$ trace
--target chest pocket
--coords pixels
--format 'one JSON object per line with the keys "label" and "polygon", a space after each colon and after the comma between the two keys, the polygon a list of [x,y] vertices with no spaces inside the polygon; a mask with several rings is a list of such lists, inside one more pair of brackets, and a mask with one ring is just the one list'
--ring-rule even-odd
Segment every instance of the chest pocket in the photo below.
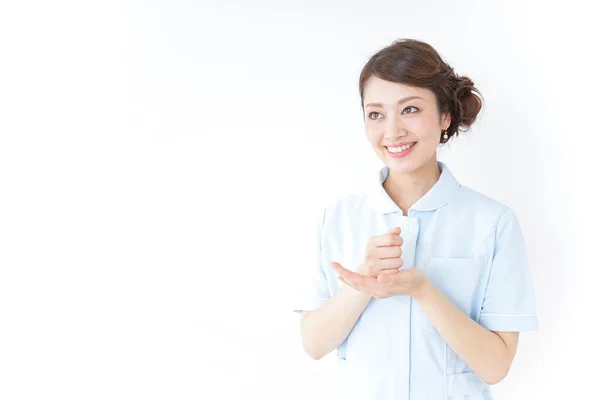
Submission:
{"label": "chest pocket", "polygon": [[[430,257],[423,271],[437,289],[443,293],[449,300],[465,313],[472,318],[477,317],[477,309],[479,306],[477,300],[479,291],[485,283],[484,280],[486,259],[481,255],[470,258],[438,257]],[[437,330],[427,315],[421,310],[421,319],[422,329],[429,334],[439,335]]]}

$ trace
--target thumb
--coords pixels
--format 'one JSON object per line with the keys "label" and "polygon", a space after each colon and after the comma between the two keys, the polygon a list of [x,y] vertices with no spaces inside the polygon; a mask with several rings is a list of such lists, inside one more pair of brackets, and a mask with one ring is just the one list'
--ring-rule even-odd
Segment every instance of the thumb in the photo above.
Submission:
{"label": "thumb", "polygon": [[398,226],[394,228],[387,232],[389,233],[393,233],[397,235],[401,234],[400,233],[400,226],[399,228]]}
{"label": "thumb", "polygon": [[336,268],[337,269],[343,268],[343,266],[337,262],[333,261],[332,263],[331,261],[331,265],[335,271]]}

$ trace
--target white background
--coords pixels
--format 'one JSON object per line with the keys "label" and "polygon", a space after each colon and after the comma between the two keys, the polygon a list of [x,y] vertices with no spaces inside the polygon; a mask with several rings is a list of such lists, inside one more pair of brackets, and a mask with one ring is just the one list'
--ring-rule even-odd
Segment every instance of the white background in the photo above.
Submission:
{"label": "white background", "polygon": [[430,42],[459,74],[471,76],[487,104],[474,128],[439,154],[462,183],[514,207],[526,237],[538,304],[540,331],[521,334],[520,348],[508,378],[493,388],[497,399],[592,398],[597,391],[598,320],[598,217],[597,204],[598,84],[597,27],[594,10],[581,3],[445,1],[281,1],[226,2],[216,1],[1,2],[0,8],[0,399],[331,399],[334,355],[315,362],[301,351],[298,316],[292,312],[298,271],[310,262],[315,216],[322,205],[361,187],[380,166],[364,135],[358,90],[359,71],[374,52],[398,38],[414,38]]}

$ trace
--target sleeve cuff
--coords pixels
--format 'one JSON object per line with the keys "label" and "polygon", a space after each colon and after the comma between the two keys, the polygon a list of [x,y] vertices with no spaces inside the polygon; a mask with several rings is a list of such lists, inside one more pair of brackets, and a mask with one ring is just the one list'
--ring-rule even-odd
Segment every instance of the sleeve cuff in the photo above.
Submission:
{"label": "sleeve cuff", "polygon": [[300,313],[304,311],[313,311],[317,309],[328,300],[329,300],[329,298],[317,297],[313,298],[308,298],[301,302],[295,307],[299,307],[292,310],[297,313]]}
{"label": "sleeve cuff", "polygon": [[539,330],[538,319],[536,315],[517,315],[495,314],[482,314],[480,316],[479,324],[490,331],[504,331],[508,332],[513,331],[522,331]]}

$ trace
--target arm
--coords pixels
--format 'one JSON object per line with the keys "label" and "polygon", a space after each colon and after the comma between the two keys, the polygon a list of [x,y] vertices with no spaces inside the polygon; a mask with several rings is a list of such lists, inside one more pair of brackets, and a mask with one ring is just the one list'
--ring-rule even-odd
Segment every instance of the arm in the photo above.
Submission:
{"label": "arm", "polygon": [[302,344],[305,351],[314,359],[318,360],[336,348],[343,342],[370,301],[371,296],[344,285],[343,285],[337,293],[320,307],[313,311],[303,311],[301,319],[301,326]]}
{"label": "arm", "polygon": [[[303,348],[313,358],[318,360],[336,348],[346,339],[373,296],[346,285],[342,285],[338,292],[314,311],[303,311],[301,321],[301,329]],[[392,271],[398,272],[398,268],[402,265],[400,259],[402,240],[399,227],[395,227],[386,233],[369,238],[365,255],[365,261],[359,265],[355,274],[362,277],[371,276]],[[332,268],[343,268],[338,262],[331,262]]]}
{"label": "arm", "polygon": [[492,385],[498,383],[507,375],[516,353],[519,332],[496,332],[488,330],[477,323],[464,313],[457,307],[427,279],[425,279],[413,297],[430,319],[440,334],[450,347],[488,384]]}

